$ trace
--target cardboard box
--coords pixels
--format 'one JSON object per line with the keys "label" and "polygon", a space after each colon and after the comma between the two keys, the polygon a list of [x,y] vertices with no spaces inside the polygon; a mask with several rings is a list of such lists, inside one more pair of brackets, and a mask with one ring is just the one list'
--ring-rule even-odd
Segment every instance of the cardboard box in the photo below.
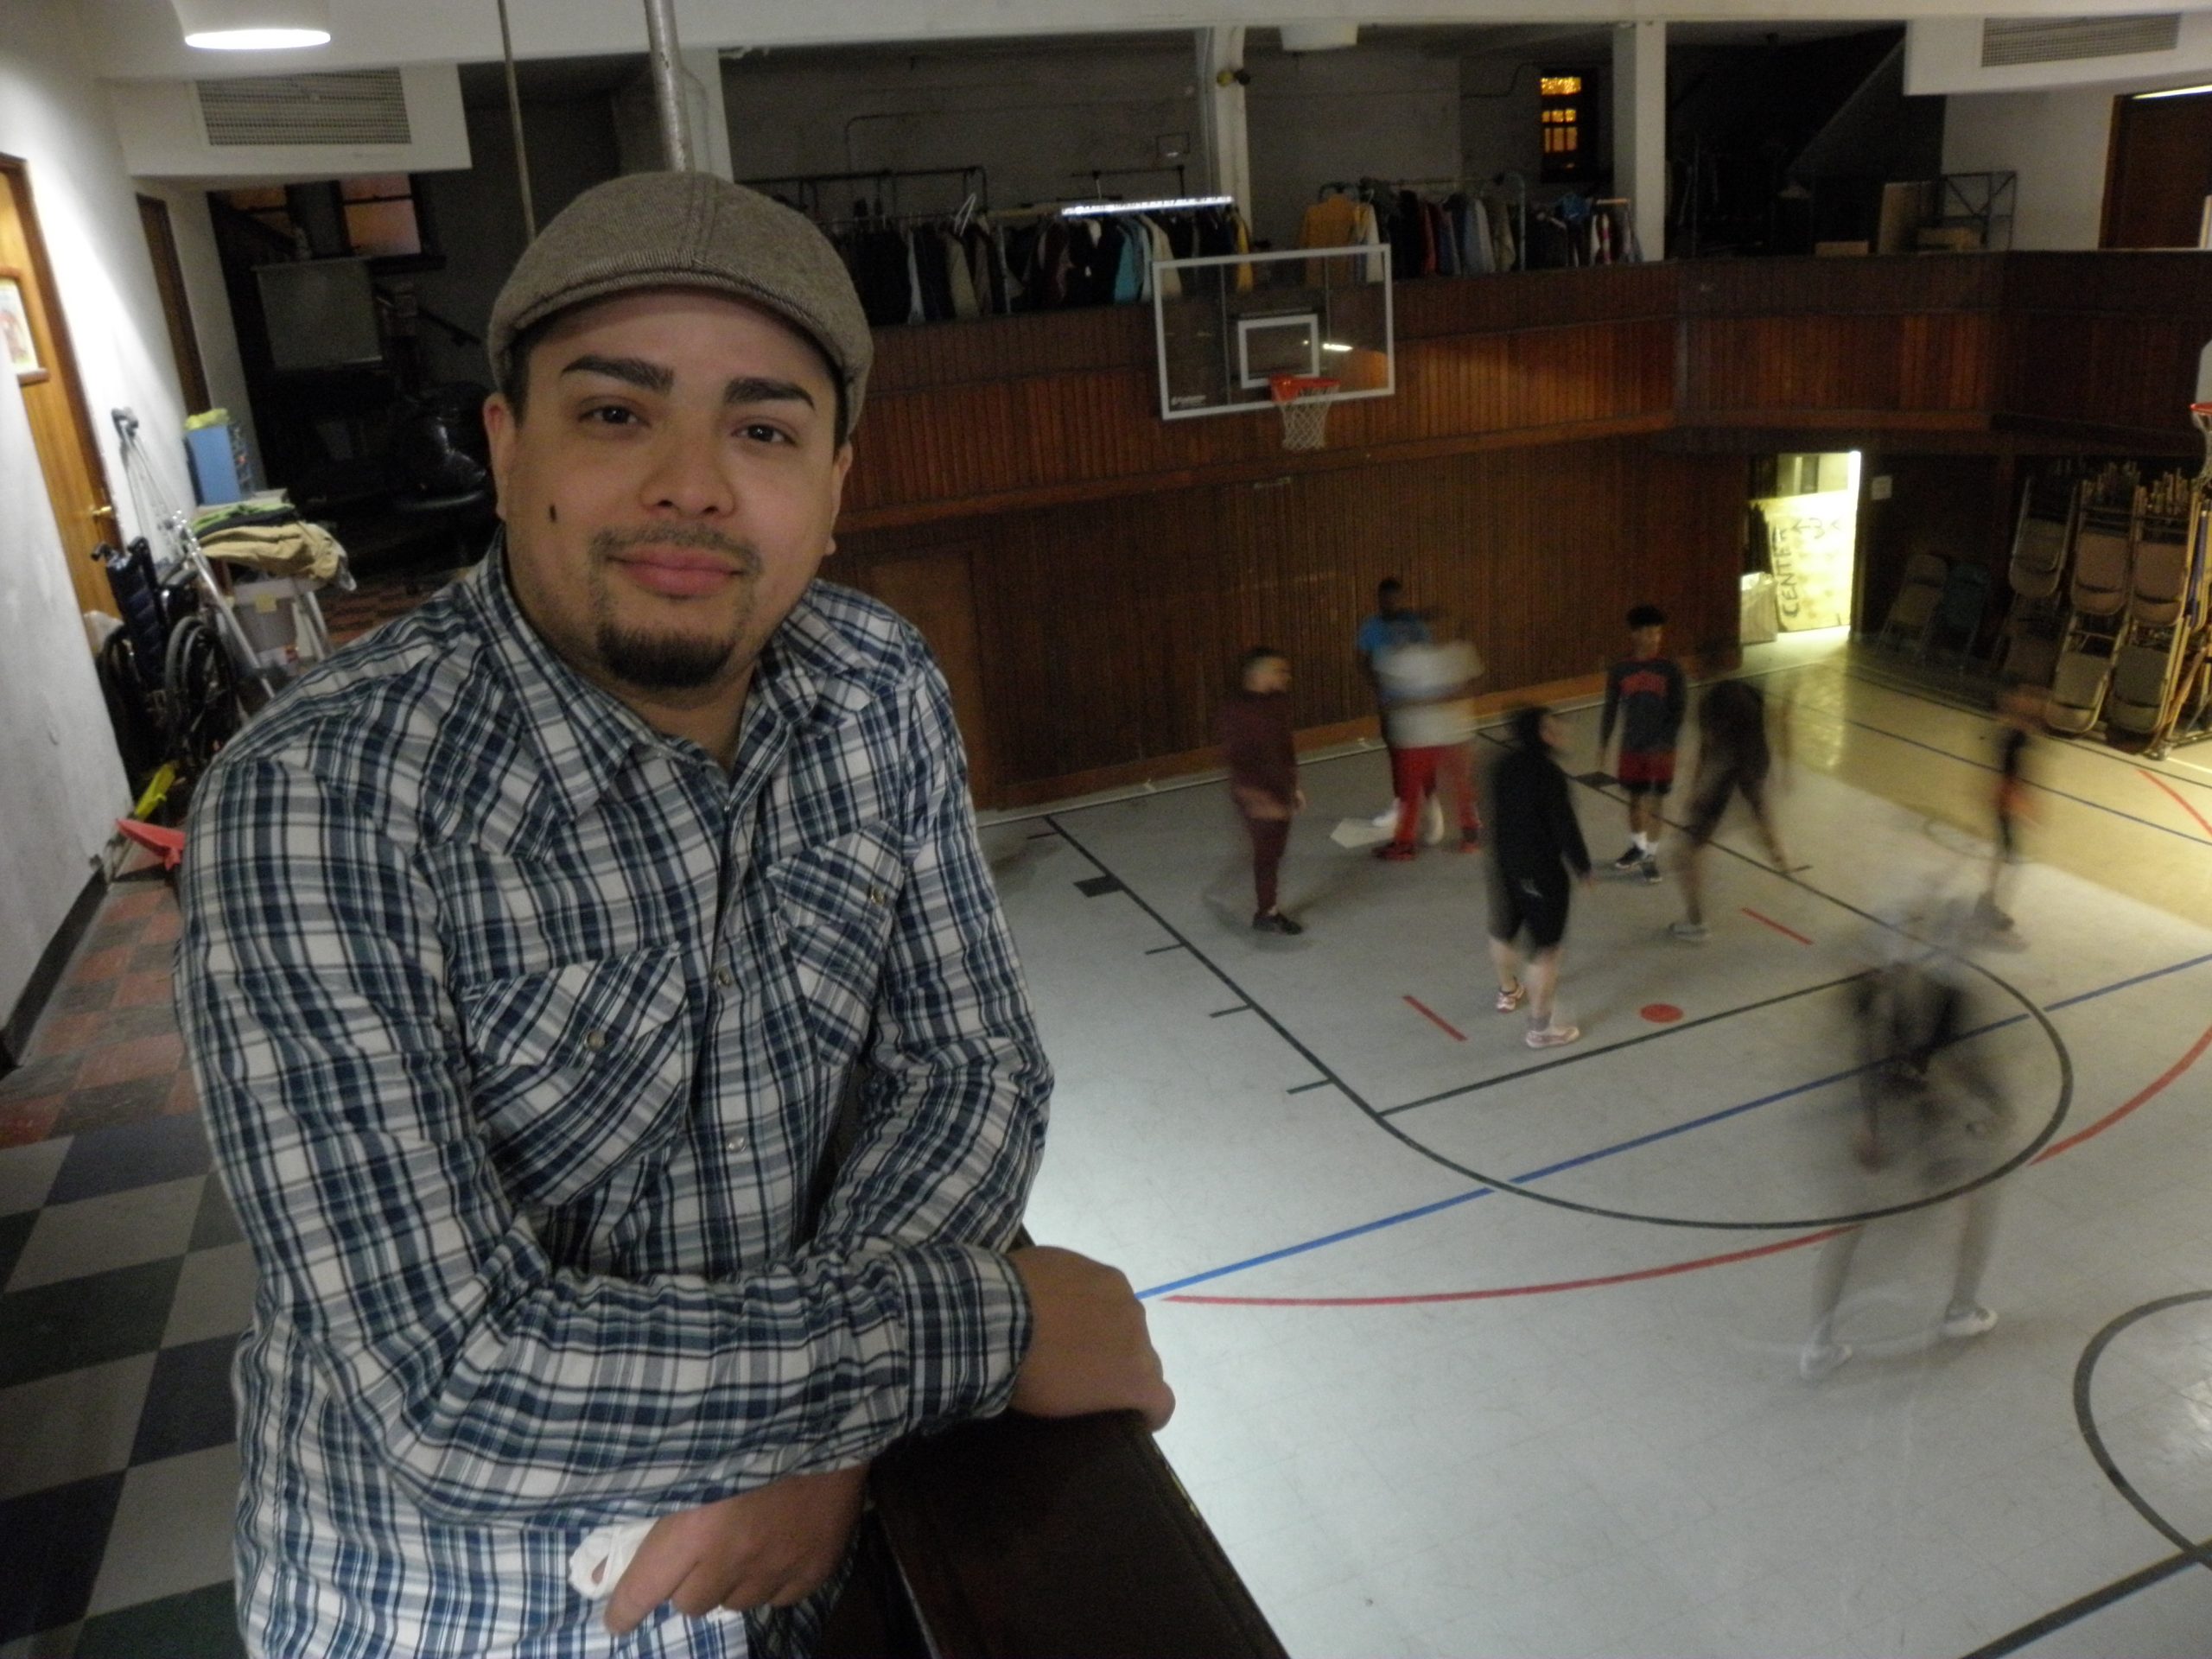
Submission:
{"label": "cardboard box", "polygon": [[1866,239],[1824,241],[1815,243],[1814,252],[1816,257],[1835,257],[1867,256],[1871,251],[1871,244]]}
{"label": "cardboard box", "polygon": [[1982,237],[1979,226],[1924,226],[1918,231],[1916,239],[1919,249],[1923,251],[1966,252],[1981,251]]}

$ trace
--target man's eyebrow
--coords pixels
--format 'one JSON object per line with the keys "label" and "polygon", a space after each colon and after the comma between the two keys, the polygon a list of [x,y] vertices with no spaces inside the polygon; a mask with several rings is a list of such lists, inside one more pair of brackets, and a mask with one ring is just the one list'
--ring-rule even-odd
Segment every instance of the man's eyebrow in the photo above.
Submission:
{"label": "man's eyebrow", "polygon": [[588,353],[572,360],[560,372],[563,374],[582,373],[596,374],[620,381],[658,394],[665,395],[674,387],[674,372],[666,366],[638,358],[611,358]]}
{"label": "man's eyebrow", "polygon": [[797,383],[765,377],[739,377],[729,381],[724,389],[723,402],[725,407],[747,404],[787,401],[798,401],[811,408],[817,404],[811,393]]}

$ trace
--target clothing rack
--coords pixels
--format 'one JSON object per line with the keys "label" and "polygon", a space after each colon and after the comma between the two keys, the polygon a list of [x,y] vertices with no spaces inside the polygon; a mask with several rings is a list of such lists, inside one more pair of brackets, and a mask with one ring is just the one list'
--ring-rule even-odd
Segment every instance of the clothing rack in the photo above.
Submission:
{"label": "clothing rack", "polygon": [[890,219],[906,217],[898,202],[900,181],[931,178],[957,178],[964,199],[988,205],[988,172],[981,163],[962,166],[935,168],[887,168],[868,170],[779,175],[742,181],[749,188],[773,194],[777,186],[797,186],[804,195],[806,210],[813,218],[821,219],[821,190],[824,185],[873,183],[878,187],[880,207],[881,191],[887,186],[893,203],[889,213],[880,216]]}

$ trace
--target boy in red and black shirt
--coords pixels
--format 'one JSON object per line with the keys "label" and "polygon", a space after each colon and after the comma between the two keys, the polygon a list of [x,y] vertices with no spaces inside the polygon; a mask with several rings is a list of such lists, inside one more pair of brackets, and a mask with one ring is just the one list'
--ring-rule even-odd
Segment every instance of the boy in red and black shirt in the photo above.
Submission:
{"label": "boy in red and black shirt", "polygon": [[1665,617],[1657,607],[1643,603],[1626,613],[1632,654],[1608,671],[1599,741],[1601,760],[1618,720],[1621,728],[1620,753],[1614,772],[1627,793],[1630,845],[1611,866],[1618,872],[1640,871],[1647,883],[1662,880],[1655,853],[1660,802],[1669,792],[1674,778],[1675,747],[1686,706],[1686,679],[1677,663],[1660,654]]}

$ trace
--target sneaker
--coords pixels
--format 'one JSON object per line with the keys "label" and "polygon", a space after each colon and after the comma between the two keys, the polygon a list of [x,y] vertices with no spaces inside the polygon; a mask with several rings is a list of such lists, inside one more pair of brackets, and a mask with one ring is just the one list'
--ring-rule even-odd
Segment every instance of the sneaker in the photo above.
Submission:
{"label": "sneaker", "polygon": [[1682,919],[1669,925],[1669,934],[1674,938],[1685,943],[1702,944],[1710,939],[1710,928],[1705,925]]}
{"label": "sneaker", "polygon": [[1510,1013],[1516,1011],[1520,1007],[1526,995],[1526,987],[1518,983],[1510,990],[1500,990],[1497,994],[1495,1007],[1499,1013]]}
{"label": "sneaker", "polygon": [[1473,854],[1481,850],[1482,843],[1479,830],[1466,830],[1462,831],[1458,848],[1459,853],[1465,855]]}
{"label": "sneaker", "polygon": [[1417,855],[1417,848],[1414,843],[1408,842],[1391,841],[1376,848],[1373,854],[1376,858],[1386,861],[1406,861],[1413,860]]}
{"label": "sneaker", "polygon": [[1370,822],[1373,828],[1387,831],[1394,831],[1399,816],[1400,809],[1395,800],[1391,805],[1374,817]]}
{"label": "sneaker", "polygon": [[1446,819],[1441,802],[1432,794],[1427,799],[1423,810],[1421,833],[1425,842],[1431,846],[1441,844],[1446,836]]}
{"label": "sneaker", "polygon": [[1579,1039],[1581,1033],[1578,1027],[1553,1024],[1544,1027],[1529,1029],[1525,1035],[1526,1045],[1535,1050],[1569,1045]]}
{"label": "sneaker", "polygon": [[1302,925],[1278,911],[1255,915],[1251,925],[1255,931],[1290,937],[1299,936],[1305,931]]}
{"label": "sneaker", "polygon": [[1649,885],[1655,885],[1662,882],[1662,875],[1656,857],[1647,856],[1640,861],[1640,872],[1643,880]]}
{"label": "sneaker", "polygon": [[1979,1305],[1974,1305],[1965,1309],[1948,1312],[1941,1325],[1942,1335],[1948,1338],[1966,1339],[1986,1334],[1997,1324],[1998,1316],[1994,1311]]}
{"label": "sneaker", "polygon": [[1827,1342],[1812,1341],[1806,1344],[1800,1354],[1799,1367],[1801,1376],[1808,1382],[1817,1382],[1831,1374],[1851,1357],[1853,1350],[1848,1345]]}
{"label": "sneaker", "polygon": [[1616,872],[1625,873],[1634,870],[1643,862],[1647,855],[1639,847],[1631,844],[1622,855],[1612,861],[1611,867]]}

